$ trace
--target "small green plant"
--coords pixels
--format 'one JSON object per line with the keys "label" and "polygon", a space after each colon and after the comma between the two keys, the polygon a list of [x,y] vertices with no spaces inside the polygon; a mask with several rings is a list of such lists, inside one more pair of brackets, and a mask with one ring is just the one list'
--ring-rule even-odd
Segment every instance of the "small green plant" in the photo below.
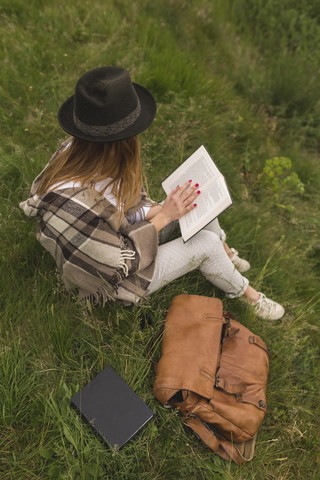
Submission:
{"label": "small green plant", "polygon": [[263,170],[262,182],[275,197],[276,199],[280,198],[281,194],[300,194],[304,193],[304,185],[297,173],[292,170],[292,161],[286,157],[274,157],[274,158],[266,160]]}

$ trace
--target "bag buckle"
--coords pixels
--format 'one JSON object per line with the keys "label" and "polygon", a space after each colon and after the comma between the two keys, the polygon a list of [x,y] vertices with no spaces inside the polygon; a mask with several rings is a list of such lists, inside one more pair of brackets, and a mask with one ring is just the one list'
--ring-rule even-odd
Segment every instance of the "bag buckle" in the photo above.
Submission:
{"label": "bag buckle", "polygon": [[228,312],[224,312],[223,315],[226,321],[226,324],[225,324],[227,328],[230,328],[231,324],[231,317],[230,317]]}

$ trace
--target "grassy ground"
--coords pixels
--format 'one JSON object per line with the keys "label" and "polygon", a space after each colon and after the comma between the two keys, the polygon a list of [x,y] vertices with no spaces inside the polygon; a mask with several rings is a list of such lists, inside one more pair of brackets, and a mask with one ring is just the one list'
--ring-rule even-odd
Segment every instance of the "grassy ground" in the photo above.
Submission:
{"label": "grassy ground", "polygon": [[[179,479],[294,480],[319,478],[319,282],[320,263],[319,218],[320,209],[319,118],[320,93],[319,72],[320,13],[317,1],[255,1],[165,0],[161,2],[120,0],[64,2],[5,0],[1,1],[0,171],[1,259],[0,316],[0,480],[51,479]],[[35,224],[18,209],[18,202],[26,198],[31,182],[64,136],[55,119],[58,107],[72,91],[77,78],[87,70],[106,63],[127,67],[135,80],[151,89],[158,103],[157,119],[142,136],[143,157],[152,196],[160,201],[164,196],[159,183],[192,151],[204,142],[227,178],[235,205],[220,217],[230,242],[253,264],[248,276],[253,285],[285,304],[287,312],[282,321],[273,323],[258,321],[239,300],[228,301],[196,272],[177,280],[132,309],[113,305],[93,309],[87,316],[78,301],[64,292],[52,259],[35,241]],[[240,469],[216,457],[182,426],[177,412],[164,410],[152,396],[153,375],[144,348],[163,322],[172,297],[182,292],[219,296],[230,311],[268,343],[272,351],[268,392],[268,412],[259,433],[254,461]],[[156,412],[156,418],[123,450],[115,454],[104,445],[70,407],[70,397],[109,363]],[[140,327],[149,312],[153,317],[153,324]]]}

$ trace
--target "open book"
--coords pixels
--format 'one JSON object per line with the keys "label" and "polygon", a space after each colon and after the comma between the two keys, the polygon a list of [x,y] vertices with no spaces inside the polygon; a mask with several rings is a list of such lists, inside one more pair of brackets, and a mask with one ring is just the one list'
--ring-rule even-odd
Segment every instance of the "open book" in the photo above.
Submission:
{"label": "open book", "polygon": [[193,183],[199,183],[199,188],[201,193],[196,200],[197,207],[183,216],[179,220],[182,237],[184,241],[188,240],[225,210],[233,203],[224,178],[203,145],[202,145],[182,164],[169,176],[162,182],[162,186],[167,195],[179,185],[183,185],[187,180],[192,179]]}

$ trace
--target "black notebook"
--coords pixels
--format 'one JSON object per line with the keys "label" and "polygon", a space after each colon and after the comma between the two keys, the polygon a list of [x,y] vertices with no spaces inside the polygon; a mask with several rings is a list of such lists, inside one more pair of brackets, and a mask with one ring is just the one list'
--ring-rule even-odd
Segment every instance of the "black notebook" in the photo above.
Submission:
{"label": "black notebook", "polygon": [[81,413],[98,434],[110,445],[116,450],[121,449],[155,414],[143,401],[109,365],[89,383],[79,391],[76,395],[71,398],[72,403]]}

